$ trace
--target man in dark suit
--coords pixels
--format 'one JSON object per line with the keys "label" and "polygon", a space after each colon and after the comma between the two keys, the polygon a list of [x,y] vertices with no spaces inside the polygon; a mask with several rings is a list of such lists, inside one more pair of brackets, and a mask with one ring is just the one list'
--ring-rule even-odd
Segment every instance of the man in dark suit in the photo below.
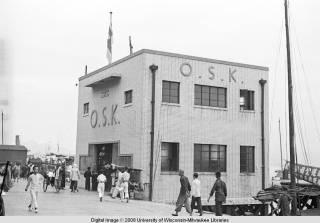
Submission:
{"label": "man in dark suit", "polygon": [[216,172],[216,180],[210,193],[210,195],[208,199],[208,203],[210,199],[215,193],[215,198],[216,216],[222,216],[222,203],[226,202],[227,190],[225,182],[224,183],[221,179],[221,174],[220,172]]}
{"label": "man in dark suit", "polygon": [[185,206],[186,210],[190,215],[191,216],[192,214],[190,204],[190,196],[191,186],[187,177],[185,175],[184,177],[184,172],[183,170],[179,170],[180,182],[181,186],[180,191],[176,204],[175,214],[171,214],[174,216],[178,216],[178,214],[181,210],[183,205]]}
{"label": "man in dark suit", "polygon": [[92,167],[88,167],[86,172],[84,173],[85,181],[85,189],[89,191],[90,191],[90,178],[92,177],[91,168]]}

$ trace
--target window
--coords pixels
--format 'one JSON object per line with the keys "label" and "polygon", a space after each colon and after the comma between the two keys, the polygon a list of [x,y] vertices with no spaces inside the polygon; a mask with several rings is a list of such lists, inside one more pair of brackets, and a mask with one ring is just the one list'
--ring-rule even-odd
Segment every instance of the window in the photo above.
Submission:
{"label": "window", "polygon": [[163,81],[162,86],[162,102],[173,103],[179,104],[179,84],[181,84],[177,82]]}
{"label": "window", "polygon": [[163,142],[161,146],[161,171],[178,171],[179,165],[179,149],[178,151],[179,144],[177,143],[171,143]]}
{"label": "window", "polygon": [[254,169],[254,147],[252,146],[240,146],[240,172],[247,172],[251,173],[255,172]]}
{"label": "window", "polygon": [[240,110],[254,110],[254,91],[244,90],[240,90]]}
{"label": "window", "polygon": [[83,115],[85,115],[89,114],[89,103],[85,103],[83,107]]}
{"label": "window", "polygon": [[133,103],[132,102],[132,95],[133,91],[131,90],[127,90],[129,91],[125,91],[125,104]]}
{"label": "window", "polygon": [[225,88],[220,87],[216,87],[200,85],[195,85],[195,95],[194,99],[195,101],[195,105],[207,106],[216,107],[226,108],[226,99],[227,89]]}
{"label": "window", "polygon": [[226,172],[226,146],[224,145],[217,145],[199,144],[195,144],[194,147],[194,171],[197,172]]}
{"label": "window", "polygon": [[121,166],[125,166],[131,168],[132,168],[132,156],[119,156],[119,165]]}

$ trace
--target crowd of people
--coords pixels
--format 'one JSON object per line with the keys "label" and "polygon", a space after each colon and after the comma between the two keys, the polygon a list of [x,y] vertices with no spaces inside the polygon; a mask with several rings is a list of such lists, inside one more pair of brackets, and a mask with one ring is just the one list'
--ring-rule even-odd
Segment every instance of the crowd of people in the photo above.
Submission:
{"label": "crowd of people", "polygon": [[[27,174],[27,184],[24,191],[30,191],[30,202],[28,206],[28,210],[30,211],[34,210],[35,213],[38,213],[38,197],[39,193],[42,189],[46,191],[49,184],[50,184],[55,188],[55,192],[59,193],[60,189],[65,189],[66,174],[66,170],[65,165],[59,163],[53,168],[41,168],[38,166],[30,163],[28,166],[29,170]],[[86,180],[85,185],[85,189],[90,191],[90,179],[93,183],[97,182],[96,188],[97,189],[100,202],[102,202],[104,195],[106,182],[111,179],[111,173],[117,170],[111,168],[111,166],[107,166],[107,168],[100,170],[98,175],[92,172],[90,166],[87,170],[84,175]],[[129,203],[129,190],[128,192],[130,175],[128,172],[128,167],[118,168],[118,175],[116,185],[117,185],[112,194],[112,197],[115,198],[120,194],[121,201],[125,200]],[[78,187],[78,182],[80,179],[80,172],[76,164],[73,164],[70,173],[70,188],[71,192],[79,192]],[[8,176],[11,176],[12,167],[8,172]],[[7,182],[11,182],[10,178]],[[94,189],[94,183],[92,189]]]}
{"label": "crowd of people", "polygon": [[[18,162],[9,162],[9,165],[8,165],[6,178],[4,182],[2,195],[6,195],[10,189],[13,185],[13,182],[20,182],[18,181],[22,178],[26,179],[28,172],[28,168],[26,165],[22,165]],[[4,176],[5,169],[6,165],[2,165],[0,169],[0,176]]]}
{"label": "crowd of people", "polygon": [[[84,174],[85,180],[85,189],[89,191],[92,190],[97,190],[99,195],[99,200],[102,201],[104,196],[104,191],[110,191],[114,200],[120,193],[120,200],[123,201],[129,202],[129,185],[130,175],[128,167],[120,167],[116,168],[110,164],[107,164],[103,169],[99,170],[99,176],[95,171],[91,171],[91,167],[88,167]],[[90,187],[90,182],[92,182],[92,187]],[[111,188],[113,184],[115,187]],[[112,175],[114,175],[114,181]]]}
{"label": "crowd of people", "polygon": [[[78,192],[78,182],[80,179],[80,171],[76,164],[73,164],[67,179],[66,178],[66,165],[59,163],[52,168],[39,168],[39,166],[29,163],[26,168],[22,168],[18,163],[9,163],[8,172],[4,187],[4,191],[7,193],[12,186],[12,181],[19,182],[20,177],[27,178],[27,184],[25,190],[26,192],[30,188],[30,203],[28,206],[29,211],[34,210],[36,214],[38,211],[38,195],[41,189],[46,191],[49,184],[54,187],[58,194],[61,189],[65,189],[66,181],[70,181],[70,188],[71,192]],[[114,168],[114,166],[108,164],[98,172],[94,171],[93,172],[89,166],[84,174],[85,180],[85,189],[89,191],[93,190],[98,192],[99,202],[103,201],[105,191],[111,191],[112,197],[115,200],[120,194],[120,200],[123,201],[129,202],[129,185],[130,175],[128,167],[122,167]],[[201,217],[203,213],[201,201],[201,184],[198,178],[198,173],[194,173],[192,184],[190,184],[188,178],[184,174],[184,170],[179,170],[180,182],[181,186],[179,195],[176,204],[175,212],[173,215],[177,217],[183,206],[191,216],[196,206]],[[208,200],[215,194],[216,210],[216,216],[222,216],[222,205],[226,200],[227,192],[226,185],[221,179],[221,172],[216,172],[216,180],[210,193]],[[116,176],[113,181],[113,179],[111,175]],[[115,185],[112,189],[108,187]],[[1,174],[4,170],[0,171]]]}
{"label": "crowd of people", "polygon": [[[27,184],[25,190],[30,192],[30,203],[28,206],[29,211],[33,210],[38,214],[38,195],[42,188],[45,192],[50,184],[54,187],[57,193],[66,186],[66,181],[70,181],[70,188],[71,192],[79,192],[78,187],[78,182],[80,179],[80,171],[76,164],[73,164],[70,170],[66,171],[66,165],[59,163],[52,168],[42,168],[29,162],[27,166],[22,166],[18,163],[9,163],[3,187],[2,195],[6,195],[12,186],[14,182],[18,183],[21,178],[27,179]],[[120,167],[116,168],[108,163],[104,168],[99,170],[99,174],[88,167],[84,174],[85,180],[85,189],[89,191],[92,190],[98,192],[99,202],[103,201],[105,191],[111,191],[111,196],[114,200],[119,196],[121,201],[129,202],[129,191],[130,175],[128,167]],[[183,170],[179,170],[180,182],[181,186],[177,201],[175,211],[172,215],[177,217],[183,206],[191,216],[196,208],[201,217],[203,214],[201,199],[201,183],[198,177],[198,173],[193,173],[193,180],[191,185]],[[225,182],[221,180],[221,173],[216,171],[216,180],[212,188],[207,201],[209,202],[212,196],[215,195],[215,210],[216,216],[222,216],[222,209],[223,205],[226,201],[227,193],[227,188]],[[280,197],[279,206],[282,211],[282,215],[289,215],[289,204],[292,198],[284,194]],[[0,168],[0,175],[4,176],[5,165]],[[113,185],[111,190],[111,185]]]}

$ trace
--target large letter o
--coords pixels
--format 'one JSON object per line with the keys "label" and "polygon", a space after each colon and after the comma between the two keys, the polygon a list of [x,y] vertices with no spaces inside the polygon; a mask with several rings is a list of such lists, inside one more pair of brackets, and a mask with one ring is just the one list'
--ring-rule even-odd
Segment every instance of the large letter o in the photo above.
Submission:
{"label": "large letter o", "polygon": [[91,114],[91,120],[90,121],[92,129],[93,128],[95,128],[97,124],[98,118],[98,114],[96,110],[93,110]]}
{"label": "large letter o", "polygon": [[187,77],[191,75],[192,73],[192,68],[190,64],[188,63],[182,63],[180,67],[180,72],[182,75]]}

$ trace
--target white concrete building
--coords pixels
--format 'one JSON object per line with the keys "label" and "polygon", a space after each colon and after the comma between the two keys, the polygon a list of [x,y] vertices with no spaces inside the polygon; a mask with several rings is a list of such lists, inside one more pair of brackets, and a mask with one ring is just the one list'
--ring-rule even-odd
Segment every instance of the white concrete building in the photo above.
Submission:
{"label": "white concrete building", "polygon": [[[215,172],[222,171],[222,179],[227,183],[229,199],[249,198],[261,190],[263,179],[268,187],[269,173],[268,97],[268,68],[250,65],[144,49],[79,78],[79,91],[76,162],[80,164],[81,170],[85,170],[87,166],[98,167],[110,162],[142,169],[141,180],[146,186],[153,180],[152,200],[163,201],[175,201],[180,189],[178,170],[183,169],[191,183],[193,173],[198,171],[202,186],[201,191],[203,198],[207,197],[215,180]],[[152,117],[152,103],[153,77],[150,66],[156,64],[155,77],[154,119]],[[150,179],[151,136],[154,135],[152,179]],[[263,96],[261,80],[266,80]],[[262,95],[264,99],[264,112],[262,112]],[[263,172],[262,156],[266,165]],[[152,120],[154,120],[154,129],[152,131]],[[261,128],[264,123],[264,134]],[[264,154],[262,146],[264,141]]]}

